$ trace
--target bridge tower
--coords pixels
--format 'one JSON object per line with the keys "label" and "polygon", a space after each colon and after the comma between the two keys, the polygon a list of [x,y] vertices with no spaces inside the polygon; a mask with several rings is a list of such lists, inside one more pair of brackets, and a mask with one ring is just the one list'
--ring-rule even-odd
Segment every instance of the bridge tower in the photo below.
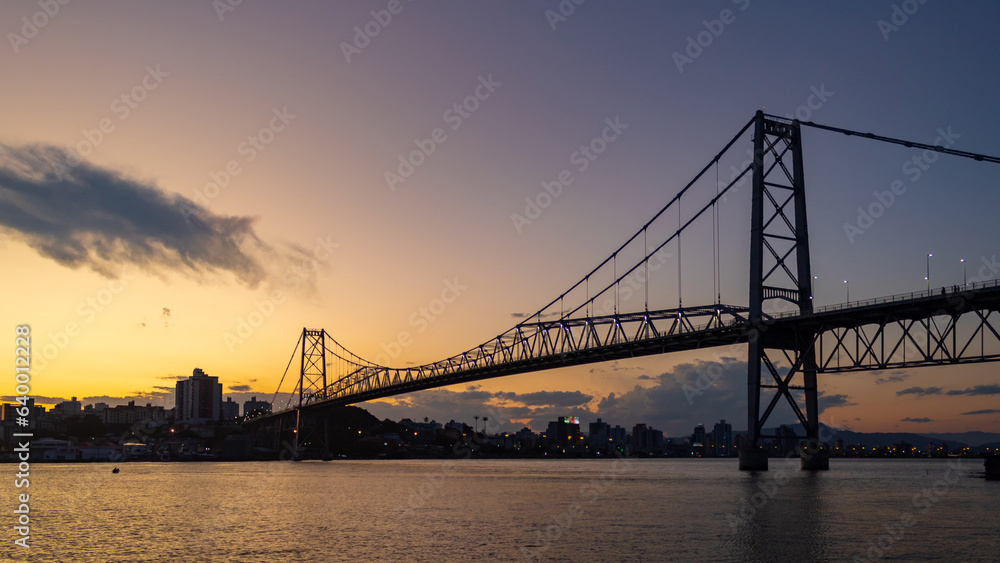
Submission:
{"label": "bridge tower", "polygon": [[[296,419],[294,433],[295,440],[293,454],[293,459],[299,459],[303,449],[302,444],[306,442],[308,435],[315,432],[313,421],[303,420],[303,407],[313,401],[321,400],[326,398],[327,381],[327,374],[325,330],[321,329],[315,330],[304,328],[301,339],[300,379],[298,385],[298,405],[296,409]],[[328,423],[323,416],[323,427],[322,438],[324,456],[328,448]],[[317,416],[314,412],[312,419]]]}
{"label": "bridge tower", "polygon": [[302,348],[298,404],[299,408],[313,400],[325,398],[327,383],[325,333],[324,329],[314,330],[303,328],[302,341]]}
{"label": "bridge tower", "polygon": [[[812,279],[809,250],[800,126],[797,120],[789,123],[767,118],[762,111],[757,111],[754,123],[751,208],[749,325],[748,344],[748,436],[739,454],[740,470],[767,470],[767,451],[761,448],[761,439],[774,437],[762,435],[764,424],[783,396],[804,427],[806,435],[800,452],[802,469],[828,469],[828,452],[819,448],[815,335],[794,331],[769,330],[769,319],[780,312],[793,311],[803,315],[812,313]],[[775,393],[762,410],[761,389],[774,389]],[[805,414],[800,407],[792,391],[804,393]],[[791,365],[785,373],[775,365],[779,358]],[[765,368],[769,378],[761,378]]]}

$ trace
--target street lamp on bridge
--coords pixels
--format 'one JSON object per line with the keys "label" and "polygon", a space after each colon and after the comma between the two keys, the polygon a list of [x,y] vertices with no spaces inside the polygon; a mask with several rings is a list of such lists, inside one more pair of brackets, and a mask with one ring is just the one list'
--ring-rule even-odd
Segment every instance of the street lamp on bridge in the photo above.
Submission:
{"label": "street lamp on bridge", "polygon": [[930,291],[929,270],[929,262],[930,258],[934,255],[932,253],[928,253],[927,255],[926,264],[926,272],[925,279],[927,282],[927,289],[928,293]]}
{"label": "street lamp on bridge", "polygon": [[964,258],[959,259],[963,266],[963,287],[967,287],[967,268],[966,261]]}
{"label": "street lamp on bridge", "polygon": [[845,287],[846,285],[847,299],[847,303],[851,302],[850,301],[849,294],[849,281],[845,279],[844,281]]}

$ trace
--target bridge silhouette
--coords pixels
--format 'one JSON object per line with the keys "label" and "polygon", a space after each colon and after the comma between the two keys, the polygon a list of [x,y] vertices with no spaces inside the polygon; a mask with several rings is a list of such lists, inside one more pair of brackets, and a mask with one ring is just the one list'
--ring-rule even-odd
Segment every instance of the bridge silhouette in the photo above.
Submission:
{"label": "bridge silhouette", "polygon": [[[315,418],[326,409],[420,390],[516,374],[681,351],[746,344],[747,350],[748,432],[738,463],[743,470],[767,470],[767,453],[760,447],[766,422],[783,398],[805,430],[799,453],[803,469],[828,469],[828,453],[819,439],[817,374],[977,363],[1000,360],[1000,285],[995,280],[814,308],[807,222],[801,130],[803,126],[980,161],[1000,163],[1000,158],[764,114],[759,110],[705,167],[645,224],[590,272],[542,308],[503,333],[459,354],[421,366],[393,367],[375,364],[350,352],[323,329],[303,329],[281,383],[298,354],[298,380],[292,395],[298,403],[246,424],[278,443],[289,437],[298,445],[305,418]],[[721,303],[720,205],[747,179],[751,181],[749,298],[747,306]],[[714,303],[683,307],[681,266],[682,235],[711,220]],[[669,244],[677,256],[676,308],[650,308],[650,276]],[[719,161],[749,134],[753,155],[724,186],[718,179]],[[708,179],[715,168],[715,186],[683,215],[680,203],[698,198],[692,190],[700,180]],[[639,290],[645,298],[641,310],[624,310],[625,306]]]}

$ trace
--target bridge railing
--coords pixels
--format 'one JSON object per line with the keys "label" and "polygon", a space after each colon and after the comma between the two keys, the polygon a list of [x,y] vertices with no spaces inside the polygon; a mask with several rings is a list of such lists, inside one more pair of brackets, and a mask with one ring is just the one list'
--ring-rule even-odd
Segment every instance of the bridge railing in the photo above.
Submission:
{"label": "bridge railing", "polygon": [[[868,299],[853,301],[821,307],[814,309],[813,314],[878,305],[889,303],[934,297],[942,295],[953,295],[975,290],[1000,286],[1000,279],[980,282],[941,287],[933,289]],[[800,312],[794,311],[771,314],[771,318],[783,318],[800,316]]]}

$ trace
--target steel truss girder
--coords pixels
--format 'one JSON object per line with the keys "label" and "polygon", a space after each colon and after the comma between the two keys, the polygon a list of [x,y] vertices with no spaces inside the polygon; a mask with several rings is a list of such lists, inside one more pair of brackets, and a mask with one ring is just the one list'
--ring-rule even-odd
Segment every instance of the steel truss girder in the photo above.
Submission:
{"label": "steel truss girder", "polygon": [[878,322],[851,326],[822,325],[814,340],[820,359],[817,371],[824,373],[894,369],[923,366],[964,364],[1000,360],[1000,312],[987,309],[972,309],[962,313],[943,316],[929,316],[922,318],[900,318],[890,314]]}
{"label": "steel truss girder", "polygon": [[691,349],[739,340],[747,321],[746,308],[723,305],[705,306],[602,316],[592,316],[519,325],[492,340],[465,352],[435,363],[407,368],[393,368],[360,361],[349,364],[349,369],[326,388],[325,396],[329,399],[357,401],[451,383],[611,359],[639,356],[666,351]]}

